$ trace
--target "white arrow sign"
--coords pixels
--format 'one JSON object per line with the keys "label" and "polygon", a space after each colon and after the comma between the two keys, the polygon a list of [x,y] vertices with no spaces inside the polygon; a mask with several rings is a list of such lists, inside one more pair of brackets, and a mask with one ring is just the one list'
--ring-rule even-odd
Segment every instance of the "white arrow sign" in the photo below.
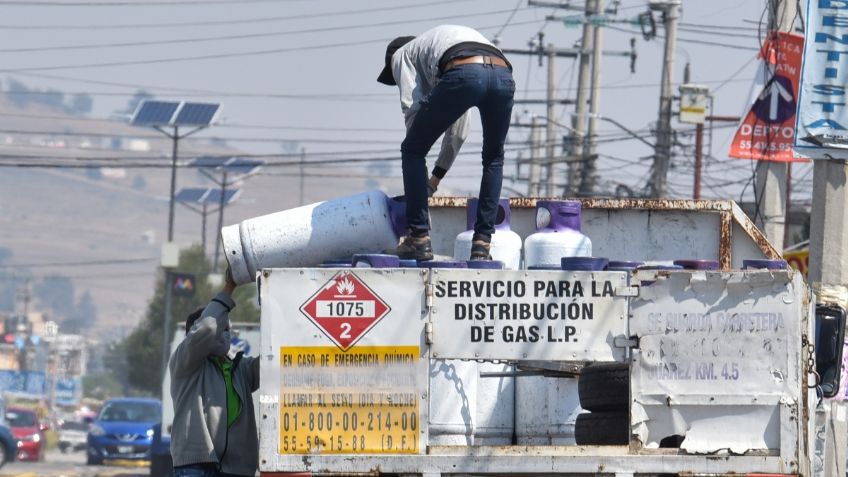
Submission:
{"label": "white arrow sign", "polygon": [[783,98],[787,103],[792,101],[793,97],[791,93],[784,88],[777,80],[772,80],[771,84],[766,88],[762,92],[758,97],[758,100],[763,100],[770,95],[769,119],[772,121],[776,121],[778,112],[779,102],[779,98]]}

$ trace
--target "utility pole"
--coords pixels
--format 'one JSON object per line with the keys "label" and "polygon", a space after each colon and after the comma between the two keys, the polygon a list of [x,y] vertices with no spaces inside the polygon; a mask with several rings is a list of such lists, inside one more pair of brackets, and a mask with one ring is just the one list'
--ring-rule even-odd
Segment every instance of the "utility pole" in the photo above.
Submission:
{"label": "utility pole", "polygon": [[554,121],[555,115],[555,87],[556,83],[555,76],[555,57],[553,45],[550,43],[546,49],[547,63],[547,78],[546,137],[546,184],[545,191],[547,196],[553,196],[554,192],[554,180],[555,176],[554,172],[555,140],[556,134]]}
{"label": "utility pole", "polygon": [[667,193],[667,175],[670,165],[672,145],[672,130],[671,125],[673,92],[672,87],[673,72],[676,48],[677,24],[679,19],[680,5],[680,0],[651,1],[650,8],[662,11],[665,34],[665,43],[661,82],[661,90],[657,130],[657,137],[650,188],[650,196],[656,198],[664,198]]}
{"label": "utility pole", "polygon": [[538,197],[539,195],[541,172],[540,168],[541,150],[541,133],[540,120],[537,116],[533,116],[531,122],[531,160],[528,185],[528,197]]}
{"label": "utility pole", "polygon": [[581,157],[581,167],[580,196],[587,197],[592,196],[594,189],[594,183],[596,167],[597,147],[597,134],[598,116],[600,112],[600,84],[601,66],[602,28],[593,18],[601,13],[603,6],[603,0],[590,0],[587,4],[591,3],[594,10],[586,20],[592,24],[593,35],[592,48],[592,69],[589,124],[586,142],[583,147]]}
{"label": "utility pole", "polygon": [[304,196],[304,183],[305,171],[304,169],[306,157],[306,151],[305,147],[301,149],[299,168],[299,206],[305,205]]}
{"label": "utility pole", "polygon": [[[756,191],[755,198],[755,223],[763,232],[771,243],[780,248],[785,247],[784,239],[786,223],[787,205],[787,163],[762,160],[757,162],[755,176]],[[769,31],[791,32],[797,10],[797,3],[793,0],[769,0]]]}
{"label": "utility pole", "polygon": [[[693,199],[701,199],[701,184],[703,164],[704,127],[703,123],[697,123],[695,131],[695,160],[693,186]],[[738,123],[741,119],[740,117],[730,116],[714,116],[710,115],[705,117],[705,120],[712,122],[725,122]]]}
{"label": "utility pole", "polygon": [[583,164],[585,141],[586,110],[591,60],[588,52],[592,46],[592,26],[588,19],[596,9],[597,0],[586,0],[585,9],[586,20],[583,25],[578,70],[578,79],[575,106],[575,113],[572,119],[572,142],[574,146],[573,153],[582,160],[568,163],[567,184],[567,193],[572,194],[576,192],[580,170]]}

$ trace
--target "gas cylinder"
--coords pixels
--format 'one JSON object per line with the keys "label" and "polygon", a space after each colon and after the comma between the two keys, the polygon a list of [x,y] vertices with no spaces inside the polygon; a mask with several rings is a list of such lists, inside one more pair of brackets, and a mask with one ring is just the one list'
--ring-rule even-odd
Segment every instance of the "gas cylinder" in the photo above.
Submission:
{"label": "gas cylinder", "polygon": [[372,191],[350,196],[316,203],[245,220],[238,224],[225,227],[221,230],[224,251],[235,282],[241,284],[253,281],[258,269],[275,267],[300,267],[317,266],[326,260],[342,257],[349,257],[358,253],[375,253],[397,246],[399,237],[406,233],[405,204],[398,200],[390,198],[380,191]]}
{"label": "gas cylinder", "polygon": [[543,266],[551,266],[560,267],[562,257],[592,257],[592,244],[590,238],[581,233],[581,204],[577,201],[557,201],[539,200],[536,206],[536,228],[537,232],[527,237],[524,242],[525,268]]}
{"label": "gas cylinder", "polygon": [[[520,268],[522,242],[521,237],[510,229],[510,214],[509,199],[499,199],[498,204],[498,210],[495,225],[495,232],[492,236],[490,253],[493,260],[503,261],[505,269],[516,270]],[[454,258],[458,260],[469,260],[478,204],[478,198],[469,198],[467,204],[467,230],[457,235],[454,250]]]}

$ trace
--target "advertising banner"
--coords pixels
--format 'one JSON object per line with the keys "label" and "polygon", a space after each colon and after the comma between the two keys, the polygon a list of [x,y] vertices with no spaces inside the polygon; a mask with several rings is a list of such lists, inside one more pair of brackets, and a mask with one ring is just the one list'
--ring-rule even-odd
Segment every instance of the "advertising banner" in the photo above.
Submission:
{"label": "advertising banner", "polygon": [[792,162],[800,160],[794,157],[792,147],[795,135],[795,121],[801,63],[804,40],[802,36],[781,32],[771,32],[760,53],[762,61],[751,92],[750,106],[734,136],[728,156],[735,158],[787,162]]}
{"label": "advertising banner", "polygon": [[845,98],[845,84],[848,77],[848,56],[845,45],[848,40],[848,0],[813,0],[807,2],[805,44],[804,48],[798,111],[796,127],[797,131],[794,147],[797,155],[814,159],[848,159],[848,111]]}

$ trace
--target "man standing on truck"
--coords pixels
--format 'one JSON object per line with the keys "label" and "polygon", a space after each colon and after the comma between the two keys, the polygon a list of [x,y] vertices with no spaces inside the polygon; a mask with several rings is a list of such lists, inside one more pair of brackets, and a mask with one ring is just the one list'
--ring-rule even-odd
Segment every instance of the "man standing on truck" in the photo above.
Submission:
{"label": "man standing on truck", "polygon": [[231,296],[236,286],[228,268],[223,289],[205,307],[194,312],[186,319],[186,335],[170,359],[171,387],[170,391],[174,405],[171,447],[175,477],[213,477],[254,476],[258,464],[258,439],[251,393],[259,388],[259,358],[243,357],[243,353],[231,349],[229,312],[236,306]]}
{"label": "man standing on truck", "polygon": [[[385,56],[385,65],[377,80],[385,85],[398,85],[407,131],[401,147],[403,180],[409,233],[395,251],[401,259],[432,260],[433,254],[429,235],[428,190],[432,193],[453,162],[468,133],[468,110],[475,106],[479,109],[483,131],[482,163],[483,170],[479,193],[479,200],[470,260],[492,259],[489,252],[503,179],[504,143],[510,123],[515,85],[512,75],[512,68],[502,52],[477,31],[468,27],[442,24],[416,37],[399,37],[389,43]],[[425,158],[435,141],[445,133],[440,154],[428,184]]]}

